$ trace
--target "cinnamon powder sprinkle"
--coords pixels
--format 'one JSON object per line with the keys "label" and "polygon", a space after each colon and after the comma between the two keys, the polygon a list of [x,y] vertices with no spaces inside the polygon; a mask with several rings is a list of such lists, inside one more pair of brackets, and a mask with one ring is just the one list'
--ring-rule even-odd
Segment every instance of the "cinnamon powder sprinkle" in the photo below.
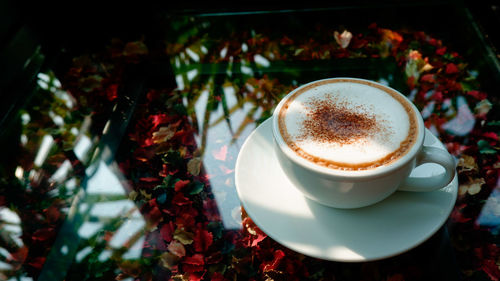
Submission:
{"label": "cinnamon powder sprinkle", "polygon": [[296,140],[302,140],[312,138],[315,142],[330,143],[335,143],[341,145],[350,144],[362,141],[377,133],[384,135],[382,131],[386,131],[381,124],[381,120],[377,120],[376,116],[360,105],[356,106],[353,111],[353,106],[331,98],[327,100],[319,100],[313,99],[307,104],[308,110],[307,116],[302,125],[301,133]]}

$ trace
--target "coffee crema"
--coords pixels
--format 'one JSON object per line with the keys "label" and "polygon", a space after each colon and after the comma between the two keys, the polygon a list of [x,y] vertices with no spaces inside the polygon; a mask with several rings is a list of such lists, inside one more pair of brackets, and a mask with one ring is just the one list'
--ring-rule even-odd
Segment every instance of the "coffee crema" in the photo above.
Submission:
{"label": "coffee crema", "polygon": [[278,114],[278,124],[280,133],[287,145],[302,158],[322,166],[334,169],[347,170],[366,170],[389,164],[406,154],[416,141],[418,132],[418,126],[417,119],[411,105],[395,91],[375,83],[362,80],[340,79],[331,79],[316,82],[298,89],[285,101]]}

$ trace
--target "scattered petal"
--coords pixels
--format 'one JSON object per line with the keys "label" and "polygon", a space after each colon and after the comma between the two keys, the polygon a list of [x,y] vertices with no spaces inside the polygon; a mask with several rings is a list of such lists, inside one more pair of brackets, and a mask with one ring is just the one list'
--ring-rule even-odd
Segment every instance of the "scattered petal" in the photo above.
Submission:
{"label": "scattered petal", "polygon": [[195,233],[194,240],[194,245],[195,251],[199,252],[203,252],[208,250],[213,241],[213,235],[209,231],[201,229],[198,228]]}
{"label": "scattered petal", "polygon": [[477,178],[467,183],[461,184],[459,187],[459,193],[460,195],[464,195],[467,193],[470,195],[474,195],[479,193],[481,191],[481,187],[484,183],[485,185],[485,180],[482,178]]}
{"label": "scattered petal", "polygon": [[184,245],[188,245],[193,243],[193,240],[194,234],[180,229],[176,229],[174,233],[173,238],[177,240],[183,244]]}
{"label": "scattered petal", "polygon": [[183,244],[176,240],[174,240],[169,244],[168,249],[171,253],[179,257],[182,257],[186,255],[186,251]]}
{"label": "scattered petal", "polygon": [[191,203],[190,199],[185,196],[184,195],[182,192],[179,192],[175,194],[172,200],[172,203],[179,206],[187,205]]}
{"label": "scattered petal", "polygon": [[227,156],[228,148],[228,146],[227,145],[223,145],[218,151],[213,151],[213,155],[215,159],[222,161],[225,161]]}
{"label": "scattered petal", "polygon": [[177,192],[185,188],[190,182],[189,180],[179,180],[174,184],[174,188],[176,192]]}
{"label": "scattered petal", "polygon": [[472,171],[472,170],[476,171],[478,170],[478,166],[476,162],[474,157],[467,155],[462,155],[458,162],[457,166],[459,171]]}
{"label": "scattered petal", "polygon": [[344,49],[347,48],[352,38],[352,33],[346,30],[344,30],[341,34],[337,31],[334,32],[334,38],[336,42],[340,45],[340,47]]}
{"label": "scattered petal", "polygon": [[162,265],[166,268],[172,270],[178,263],[180,259],[179,257],[169,252],[165,252],[161,254],[160,259]]}
{"label": "scattered petal", "polygon": [[446,65],[445,73],[448,74],[454,74],[459,72],[459,70],[456,64],[452,63],[450,63]]}
{"label": "scattered petal", "polygon": [[194,176],[198,176],[200,174],[201,168],[201,164],[202,162],[200,157],[195,157],[191,159],[190,159],[187,164],[187,169],[190,174]]}
{"label": "scattered petal", "polygon": [[175,127],[171,125],[167,127],[160,127],[158,131],[154,132],[153,133],[153,137],[152,139],[154,144],[159,144],[167,141],[173,137],[175,133],[176,127]]}
{"label": "scattered petal", "polygon": [[479,115],[485,115],[491,110],[492,106],[492,105],[490,101],[486,99],[482,99],[475,107],[475,112]]}

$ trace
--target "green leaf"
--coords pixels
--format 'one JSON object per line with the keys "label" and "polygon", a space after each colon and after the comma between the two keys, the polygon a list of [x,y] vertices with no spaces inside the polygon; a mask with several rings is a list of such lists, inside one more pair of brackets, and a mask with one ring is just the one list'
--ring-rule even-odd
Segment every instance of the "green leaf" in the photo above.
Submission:
{"label": "green leaf", "polygon": [[204,184],[198,181],[196,181],[191,184],[191,188],[189,192],[190,196],[191,195],[199,194],[203,189],[204,188]]}
{"label": "green leaf", "polygon": [[209,222],[207,226],[208,230],[213,234],[214,239],[219,239],[223,236],[222,235],[224,228],[221,222]]}
{"label": "green leaf", "polygon": [[494,120],[496,121],[491,121],[486,124],[489,126],[500,126],[500,120]]}
{"label": "green leaf", "polygon": [[478,143],[478,147],[481,154],[495,154],[497,153],[496,149],[495,149],[492,147],[490,145],[487,141],[483,140],[479,140]]}

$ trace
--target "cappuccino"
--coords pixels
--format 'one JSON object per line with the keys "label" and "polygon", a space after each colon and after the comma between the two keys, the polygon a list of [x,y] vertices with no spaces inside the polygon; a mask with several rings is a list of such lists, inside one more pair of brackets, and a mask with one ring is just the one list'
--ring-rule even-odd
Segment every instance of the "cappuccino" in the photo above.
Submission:
{"label": "cappuccino", "polygon": [[305,86],[296,90],[283,105],[278,113],[278,122],[279,132],[288,146],[301,157],[318,165],[334,169],[347,170],[366,170],[389,164],[406,154],[416,141],[418,133],[418,122],[412,107],[400,94],[391,89],[370,81],[351,79],[332,79],[319,81]]}

